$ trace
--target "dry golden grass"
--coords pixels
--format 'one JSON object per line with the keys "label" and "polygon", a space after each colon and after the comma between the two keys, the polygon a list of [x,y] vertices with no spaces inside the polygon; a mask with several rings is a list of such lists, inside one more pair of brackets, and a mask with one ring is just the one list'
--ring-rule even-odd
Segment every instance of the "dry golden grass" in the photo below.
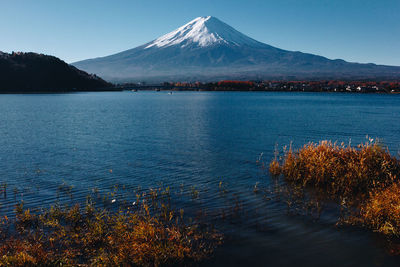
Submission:
{"label": "dry golden grass", "polygon": [[[400,238],[400,160],[390,154],[388,150],[377,143],[369,142],[353,147],[349,145],[337,144],[330,141],[322,141],[318,143],[308,143],[298,150],[288,149],[280,159],[275,158],[270,165],[270,173],[275,176],[282,174],[286,181],[301,189],[300,196],[304,196],[305,189],[310,189],[319,196],[323,196],[328,199],[336,200],[341,209],[346,208],[346,218],[341,218],[342,222],[355,225],[360,225],[391,237]],[[400,249],[396,249],[399,253]]]}
{"label": "dry golden grass", "polygon": [[274,176],[279,176],[281,173],[282,169],[278,161],[276,160],[278,159],[275,159],[270,163],[269,168],[270,173]]}
{"label": "dry golden grass", "polygon": [[98,209],[89,203],[81,209],[78,205],[71,207],[63,207],[55,206],[45,212],[33,213],[28,209],[24,209],[23,204],[17,205],[15,220],[4,217],[0,219],[0,266],[138,266],[183,265],[206,259],[221,241],[222,236],[212,229],[205,227],[201,228],[198,224],[185,224],[182,219],[182,212],[177,215],[164,204],[158,203],[160,208],[156,211],[146,203],[151,203],[152,194],[141,196],[142,202],[137,204],[133,208],[129,208],[115,212],[110,212],[104,209]]}
{"label": "dry golden grass", "polygon": [[359,217],[353,218],[353,221],[361,224],[375,231],[385,234],[385,235],[400,236],[400,183],[395,183],[385,189],[377,191],[371,194],[371,196],[361,207],[360,213]]}
{"label": "dry golden grass", "polygon": [[282,173],[286,180],[292,182],[299,184],[305,187],[311,187],[322,190],[327,196],[353,199],[357,197],[361,198],[368,197],[371,191],[385,188],[390,185],[397,179],[400,172],[400,162],[379,144],[370,142],[354,147],[342,144],[339,145],[330,141],[322,141],[318,143],[309,143],[305,145],[297,151],[293,151],[290,147],[280,162],[276,159],[270,164],[270,172],[274,175]]}

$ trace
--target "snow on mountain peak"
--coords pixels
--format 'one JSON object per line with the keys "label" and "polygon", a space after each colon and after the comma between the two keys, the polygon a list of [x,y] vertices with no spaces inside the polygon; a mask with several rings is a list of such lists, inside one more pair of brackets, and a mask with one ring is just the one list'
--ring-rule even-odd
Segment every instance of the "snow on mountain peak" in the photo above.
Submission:
{"label": "snow on mountain peak", "polygon": [[191,44],[194,44],[201,47],[209,46],[218,43],[223,43],[235,45],[241,45],[245,44],[250,45],[259,45],[260,43],[235,30],[235,29],[214,17],[210,16],[203,17],[199,17],[193,20],[179,28],[153,41],[144,48],[147,49],[153,47],[165,47],[177,45],[181,46],[182,48]]}

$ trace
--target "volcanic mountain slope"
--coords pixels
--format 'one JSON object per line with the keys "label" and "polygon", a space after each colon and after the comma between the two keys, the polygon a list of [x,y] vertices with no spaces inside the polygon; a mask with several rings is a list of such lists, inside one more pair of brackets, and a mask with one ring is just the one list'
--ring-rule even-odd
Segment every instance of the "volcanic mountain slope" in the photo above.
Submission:
{"label": "volcanic mountain slope", "polygon": [[322,79],[389,78],[400,78],[400,67],[385,66],[372,64],[366,64],[350,63],[343,60],[331,60],[321,56],[284,50],[259,42],[241,33],[214,17],[208,16],[197,18],[183,26],[151,42],[130,50],[105,57],[86,60],[74,63],[76,67],[98,75],[106,79],[114,81],[167,81],[171,80],[202,81],[224,79],[266,79],[270,78],[311,79]]}

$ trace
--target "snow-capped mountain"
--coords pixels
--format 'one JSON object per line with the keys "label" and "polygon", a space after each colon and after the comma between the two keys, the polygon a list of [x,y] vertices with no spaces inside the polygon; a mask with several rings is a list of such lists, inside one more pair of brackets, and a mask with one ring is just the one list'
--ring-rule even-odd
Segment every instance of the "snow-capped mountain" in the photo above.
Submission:
{"label": "snow-capped mountain", "polygon": [[75,66],[88,72],[96,74],[110,81],[152,81],[156,82],[167,81],[197,81],[227,79],[258,79],[285,78],[296,79],[319,78],[329,79],[356,78],[387,78],[400,77],[400,67],[382,66],[371,64],[350,63],[343,60],[331,60],[321,56],[284,50],[259,42],[243,34],[214,17],[208,16],[197,18],[179,28],[148,43],[133,49],[105,57],[86,60],[74,63]]}
{"label": "snow-capped mountain", "polygon": [[174,31],[158,38],[146,46],[145,49],[153,47],[167,47],[177,45],[183,48],[190,45],[195,45],[203,47],[220,44],[224,44],[238,46],[242,45],[259,46],[262,44],[237,31],[228,25],[211,16],[201,17],[197,18]]}

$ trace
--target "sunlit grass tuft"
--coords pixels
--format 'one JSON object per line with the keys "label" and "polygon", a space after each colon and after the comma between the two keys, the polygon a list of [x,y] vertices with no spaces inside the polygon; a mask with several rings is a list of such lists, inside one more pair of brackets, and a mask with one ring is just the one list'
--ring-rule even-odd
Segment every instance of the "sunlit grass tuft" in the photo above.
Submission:
{"label": "sunlit grass tuft", "polygon": [[172,265],[184,265],[202,260],[210,256],[216,246],[221,243],[222,236],[210,227],[194,223],[185,223],[182,210],[175,212],[163,198],[169,194],[169,188],[162,190],[151,190],[149,194],[144,193],[129,207],[122,208],[118,211],[113,211],[103,208],[97,208],[89,198],[84,208],[77,205],[70,207],[56,205],[47,210],[40,212],[34,212],[24,207],[24,203],[16,204],[15,213],[12,219],[6,217],[0,218],[0,266],[99,266],[149,266]]}
{"label": "sunlit grass tuft", "polygon": [[275,159],[270,163],[269,168],[270,173],[274,176],[279,176],[281,174],[282,170],[282,169],[277,159]]}
{"label": "sunlit grass tuft", "polygon": [[[286,150],[281,158],[273,160],[270,165],[270,173],[275,176],[283,175],[285,181],[295,189],[289,197],[290,201],[302,202],[305,207],[318,196],[318,202],[323,198],[336,201],[341,213],[339,221],[347,224],[358,225],[394,238],[394,247],[399,243],[400,237],[400,160],[393,156],[380,144],[371,140],[356,147],[348,145],[334,143],[330,141],[322,141],[318,143],[309,143],[297,150],[290,148]],[[397,247],[396,253],[400,251]]]}
{"label": "sunlit grass tuft", "polygon": [[379,190],[375,192],[371,193],[371,196],[361,207],[359,216],[350,218],[349,222],[358,223],[377,232],[384,233],[382,234],[400,237],[400,183],[395,183],[383,190]]}
{"label": "sunlit grass tuft", "polygon": [[275,160],[271,162],[270,167],[271,174],[276,175],[283,174],[286,180],[292,182],[299,184],[305,187],[311,187],[322,190],[331,197],[347,197],[351,199],[358,197],[363,198],[368,197],[373,190],[383,189],[390,185],[397,180],[400,170],[400,162],[378,143],[368,142],[354,147],[347,145],[334,143],[330,141],[322,141],[318,143],[308,143],[295,152],[291,147],[285,153],[281,161]]}

